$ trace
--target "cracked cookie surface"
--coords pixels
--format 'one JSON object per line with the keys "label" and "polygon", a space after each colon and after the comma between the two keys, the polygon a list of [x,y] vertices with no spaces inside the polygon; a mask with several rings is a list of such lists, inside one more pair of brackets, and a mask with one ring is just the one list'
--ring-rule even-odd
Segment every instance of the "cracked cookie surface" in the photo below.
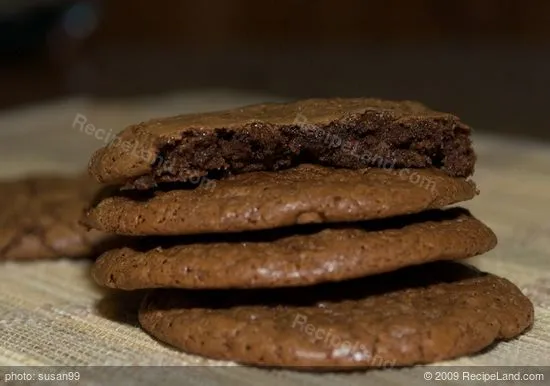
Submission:
{"label": "cracked cookie surface", "polygon": [[453,262],[435,262],[361,279],[294,289],[201,291],[166,289],[153,291],[144,299],[139,312],[140,323],[147,332],[161,341],[193,354],[254,365],[323,370],[341,370],[368,367],[402,366],[440,361],[478,352],[499,340],[512,339],[533,324],[533,306],[517,287],[506,279],[478,271],[468,266]]}
{"label": "cracked cookie surface", "polygon": [[88,206],[91,199],[99,189],[99,185],[86,175],[69,176],[51,175],[40,176],[33,175],[22,178],[0,181],[0,196],[3,200],[0,204],[0,260],[22,260],[45,259],[64,257],[81,257],[89,255],[98,249],[100,245],[112,238],[97,230],[88,231],[79,223],[83,210]]}
{"label": "cracked cookie surface", "polygon": [[401,170],[374,168],[356,170],[332,168],[305,164],[276,172],[254,172],[236,175],[191,189],[156,190],[143,192],[133,191],[123,191],[116,195],[102,199],[88,210],[84,221],[92,228],[123,235],[177,235],[244,231],[266,229],[301,224],[342,222],[368,220],[420,212],[424,210],[440,208],[472,198],[478,193],[474,183],[463,178],[453,178],[436,169]]}
{"label": "cracked cookie surface", "polygon": [[131,126],[123,130],[112,143],[94,153],[89,166],[90,173],[100,182],[125,185],[132,188],[148,189],[162,182],[187,181],[191,178],[205,176],[212,172],[236,174],[258,171],[278,171],[304,162],[328,166],[355,169],[377,166],[387,162],[398,168],[438,168],[451,176],[467,177],[473,174],[476,157],[471,144],[470,128],[453,115],[432,110],[418,102],[408,101],[392,101],[364,98],[330,98],[301,100],[289,103],[267,103],[214,112],[182,115],[152,120]]}
{"label": "cracked cookie surface", "polygon": [[96,283],[107,287],[129,290],[149,288],[253,288],[303,286],[328,281],[338,281],[386,272],[410,265],[419,264],[431,261],[468,258],[485,252],[493,248],[497,241],[493,232],[465,209],[454,208],[446,210],[435,210],[412,215],[360,223],[337,224],[329,228],[322,226],[303,226],[272,230],[213,236],[195,236],[173,238],[171,246],[165,238],[158,240],[161,246],[151,239],[152,247],[143,246],[125,247],[107,251],[95,262],[92,273]]}

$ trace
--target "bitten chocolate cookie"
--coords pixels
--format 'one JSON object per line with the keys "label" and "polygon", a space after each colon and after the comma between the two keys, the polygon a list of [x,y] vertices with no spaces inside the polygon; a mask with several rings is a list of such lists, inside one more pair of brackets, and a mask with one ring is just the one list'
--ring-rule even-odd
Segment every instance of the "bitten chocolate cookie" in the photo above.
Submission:
{"label": "bitten chocolate cookie", "polygon": [[445,211],[437,210],[420,214],[362,223],[345,224],[326,229],[318,227],[295,227],[259,232],[250,232],[223,236],[216,239],[210,236],[178,238],[172,243],[181,243],[163,248],[143,249],[125,247],[105,252],[96,262],[93,269],[93,276],[97,283],[104,286],[128,290],[150,288],[259,288],[309,285],[327,281],[337,281],[391,271],[406,266],[437,260],[445,260],[465,258],[486,252],[496,245],[496,237],[491,230],[463,209],[454,208]]}
{"label": "bitten chocolate cookie", "polygon": [[426,264],[357,280],[294,289],[210,291],[172,290],[154,290],[144,299],[139,314],[140,323],[147,332],[161,341],[190,353],[212,358],[262,366],[293,367],[323,370],[335,370],[420,364],[449,359],[478,352],[499,340],[513,338],[532,325],[534,312],[532,304],[515,285],[503,278],[479,272],[469,267],[454,262],[440,262]]}
{"label": "bitten chocolate cookie", "polygon": [[300,224],[366,220],[419,212],[428,209],[439,208],[474,197],[477,192],[474,183],[461,178],[448,177],[443,172],[431,169],[406,170],[409,174],[400,171],[374,168],[357,170],[337,169],[306,164],[276,172],[258,172],[242,174],[217,181],[212,186],[205,185],[192,189],[140,192],[131,191],[103,199],[88,211],[84,221],[93,228],[118,234],[133,235],[177,235],[216,232],[231,232],[266,229]]}
{"label": "bitten chocolate cookie", "polygon": [[82,257],[99,250],[101,245],[110,241],[112,237],[96,230],[88,231],[78,223],[85,208],[89,205],[92,198],[99,189],[99,184],[87,176],[35,176],[18,179],[0,181],[0,195],[2,199],[0,206],[0,260],[46,259],[61,257]]}
{"label": "bitten chocolate cookie", "polygon": [[312,99],[283,104],[264,104],[217,112],[185,115],[153,120],[126,128],[107,146],[97,151],[90,160],[89,171],[100,182],[142,189],[150,188],[161,182],[187,181],[191,178],[205,176],[212,172],[235,174],[256,171],[275,171],[305,162],[328,166],[357,169],[373,166],[390,165],[397,168],[439,168],[451,176],[467,177],[473,174],[475,158],[470,139],[470,129],[455,116],[431,110],[419,103],[410,101],[396,102],[362,98],[352,99]]}

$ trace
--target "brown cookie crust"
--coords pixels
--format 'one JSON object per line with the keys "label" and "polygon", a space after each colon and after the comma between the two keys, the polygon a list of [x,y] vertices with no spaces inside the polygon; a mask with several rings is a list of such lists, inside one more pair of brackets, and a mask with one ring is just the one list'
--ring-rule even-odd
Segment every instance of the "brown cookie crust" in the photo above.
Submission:
{"label": "brown cookie crust", "polygon": [[322,370],[341,370],[374,367],[402,366],[435,362],[478,352],[499,340],[514,338],[532,325],[534,309],[531,303],[514,284],[505,279],[489,274],[484,274],[457,263],[449,262],[438,262],[407,268],[390,273],[355,280],[317,286],[271,290],[198,291],[182,290],[153,290],[142,304],[139,314],[140,323],[147,332],[161,341],[190,353],[216,359],[229,360],[253,365]]}
{"label": "brown cookie crust", "polygon": [[0,194],[2,201],[0,208],[0,260],[22,260],[45,259],[64,257],[84,257],[94,252],[97,246],[111,238],[102,232],[95,230],[89,231],[78,223],[83,211],[99,188],[97,183],[86,175],[71,176],[49,175],[40,176],[33,175],[18,179],[7,180],[0,182]]}
{"label": "brown cookie crust", "polygon": [[160,182],[187,181],[191,178],[205,176],[212,172],[236,174],[254,171],[275,171],[303,163],[314,163],[329,166],[356,169],[387,164],[397,168],[438,168],[453,177],[467,177],[473,174],[475,157],[470,138],[471,129],[453,115],[431,110],[420,103],[408,101],[397,102],[363,98],[310,99],[284,104],[269,103],[216,112],[184,115],[154,120],[131,126],[122,131],[114,141],[94,154],[89,165],[89,171],[98,181],[110,184],[124,184],[129,187],[141,189],[151,188]]}
{"label": "brown cookie crust", "polygon": [[84,221],[92,228],[118,234],[131,235],[176,235],[256,230],[301,224],[368,220],[420,212],[424,210],[438,208],[473,198],[477,193],[474,183],[461,178],[453,178],[436,169],[420,169],[409,175],[401,175],[393,170],[374,168],[357,170],[337,169],[307,164],[277,172],[258,172],[242,174],[217,181],[214,186],[207,186],[190,189],[158,190],[145,193],[131,191],[103,199],[88,211]]}
{"label": "brown cookie crust", "polygon": [[446,260],[468,258],[488,251],[496,246],[497,240],[493,232],[464,209],[454,208],[445,211],[437,210],[420,214],[361,223],[339,224],[330,228],[310,227],[299,227],[231,235],[177,238],[171,242],[177,244],[163,247],[156,245],[152,248],[125,247],[106,251],[95,263],[92,274],[97,283],[107,287],[128,290],[151,288],[186,288],[191,289],[256,288],[302,286],[328,281],[338,281],[386,272],[407,266],[438,260]]}

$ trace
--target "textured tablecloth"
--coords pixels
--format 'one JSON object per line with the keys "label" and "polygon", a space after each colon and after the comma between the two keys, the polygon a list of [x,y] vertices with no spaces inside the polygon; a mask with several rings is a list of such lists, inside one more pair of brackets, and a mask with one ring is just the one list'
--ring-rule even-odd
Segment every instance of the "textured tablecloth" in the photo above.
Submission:
{"label": "textured tablecloth", "polygon": [[[0,366],[78,365],[89,366],[160,366],[209,365],[178,371],[152,369],[121,372],[117,381],[148,384],[147,376],[153,375],[161,383],[178,380],[183,384],[332,384],[338,382],[349,384],[425,384],[422,375],[425,369],[389,369],[349,374],[314,374],[254,369],[211,361],[177,352],[155,341],[137,327],[135,309],[140,294],[114,293],[105,291],[94,285],[89,276],[90,262],[61,260],[46,262],[20,263],[3,263],[0,267]],[[492,228],[499,237],[499,247],[485,255],[470,260],[475,266],[513,280],[535,304],[535,325],[529,332],[515,340],[501,343],[481,354],[443,363],[447,365],[520,366],[550,366],[550,145],[474,135],[475,145],[479,158],[475,178],[482,194],[464,205]],[[103,142],[74,128],[73,123],[77,116],[99,128],[116,131],[128,124],[148,118],[190,111],[217,109],[271,99],[260,95],[245,95],[220,91],[168,96],[126,101],[92,101],[85,98],[68,100],[4,113],[0,116],[0,170],[2,178],[43,171],[75,172],[84,169],[92,150],[103,146]],[[115,382],[112,373],[97,371],[95,377],[87,376],[84,383],[102,384]]]}

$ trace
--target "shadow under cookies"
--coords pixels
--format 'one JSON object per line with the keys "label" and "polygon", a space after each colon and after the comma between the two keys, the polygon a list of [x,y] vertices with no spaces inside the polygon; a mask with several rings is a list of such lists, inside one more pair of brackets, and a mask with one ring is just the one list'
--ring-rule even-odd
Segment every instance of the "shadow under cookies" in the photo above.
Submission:
{"label": "shadow under cookies", "polygon": [[102,317],[115,322],[137,327],[139,326],[138,317],[138,312],[140,304],[147,290],[126,291],[110,290],[104,289],[104,296],[94,304],[95,311]]}

